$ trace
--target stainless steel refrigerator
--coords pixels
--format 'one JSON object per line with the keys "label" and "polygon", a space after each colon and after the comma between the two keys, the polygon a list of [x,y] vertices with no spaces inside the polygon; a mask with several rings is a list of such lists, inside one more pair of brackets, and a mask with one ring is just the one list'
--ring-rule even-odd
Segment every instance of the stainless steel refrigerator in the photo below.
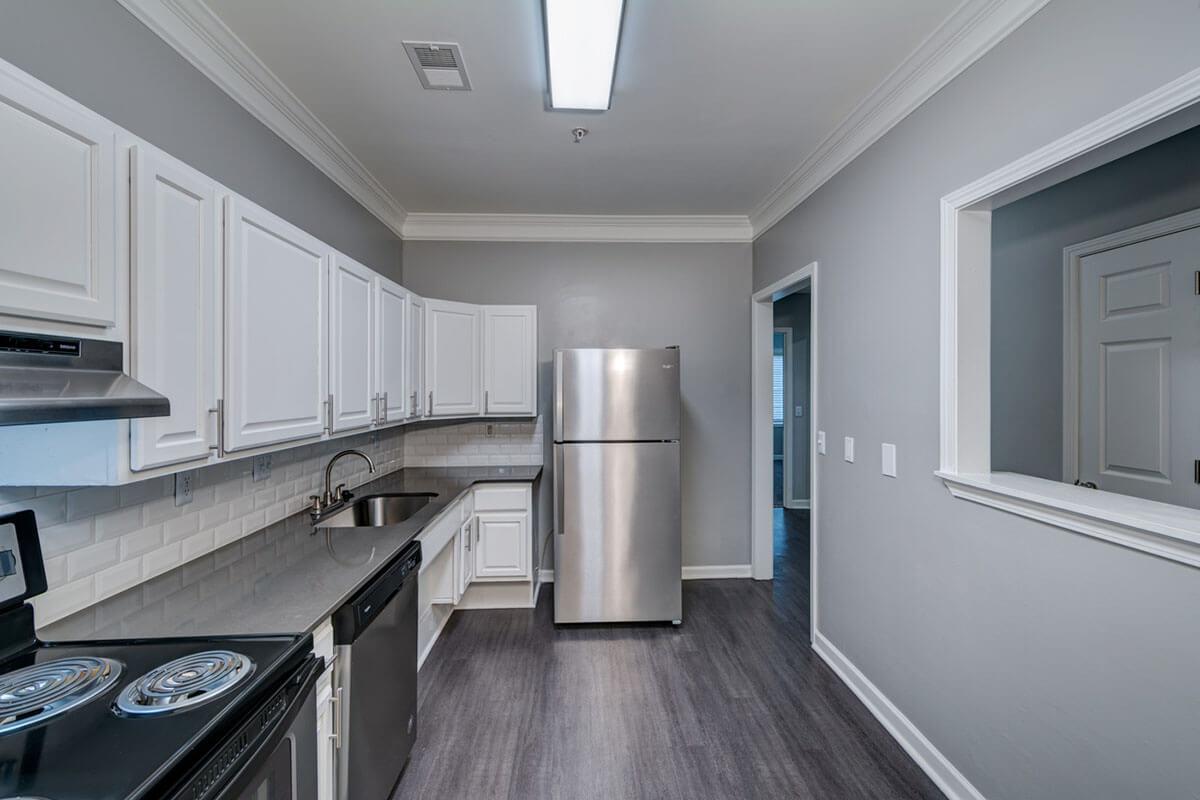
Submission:
{"label": "stainless steel refrigerator", "polygon": [[681,561],[679,349],[588,348],[556,350],[554,363],[555,623],[682,621]]}

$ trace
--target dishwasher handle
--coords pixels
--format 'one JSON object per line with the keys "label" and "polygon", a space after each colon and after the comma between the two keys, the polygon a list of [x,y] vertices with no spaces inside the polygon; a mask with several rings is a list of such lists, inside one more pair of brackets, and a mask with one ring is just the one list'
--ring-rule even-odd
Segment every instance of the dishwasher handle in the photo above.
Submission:
{"label": "dishwasher handle", "polygon": [[415,541],[405,547],[393,561],[350,600],[334,612],[332,619],[335,645],[350,645],[359,637],[399,591],[408,580],[416,580],[422,559],[420,541]]}

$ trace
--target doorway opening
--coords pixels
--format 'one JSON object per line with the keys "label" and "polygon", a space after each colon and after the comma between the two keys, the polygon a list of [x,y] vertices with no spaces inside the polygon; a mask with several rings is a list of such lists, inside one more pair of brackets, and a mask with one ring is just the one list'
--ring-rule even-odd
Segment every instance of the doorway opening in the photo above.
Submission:
{"label": "doorway opening", "polygon": [[779,547],[804,544],[811,553],[812,614],[816,620],[815,576],[817,487],[818,483],[815,457],[817,385],[817,263],[812,263],[752,295],[752,511],[751,515],[752,577],[764,581],[775,578],[776,530],[780,532]]}

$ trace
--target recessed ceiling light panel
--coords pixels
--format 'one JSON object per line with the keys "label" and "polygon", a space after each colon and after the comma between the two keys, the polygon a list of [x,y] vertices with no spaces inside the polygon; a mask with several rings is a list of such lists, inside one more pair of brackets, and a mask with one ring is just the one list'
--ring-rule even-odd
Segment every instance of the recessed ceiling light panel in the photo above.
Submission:
{"label": "recessed ceiling light panel", "polygon": [[623,0],[544,0],[550,105],[553,109],[599,111],[608,110],[610,103],[623,11]]}
{"label": "recessed ceiling light panel", "polygon": [[471,86],[458,44],[451,43],[412,42],[406,41],[403,45],[423,88],[434,90],[469,91]]}

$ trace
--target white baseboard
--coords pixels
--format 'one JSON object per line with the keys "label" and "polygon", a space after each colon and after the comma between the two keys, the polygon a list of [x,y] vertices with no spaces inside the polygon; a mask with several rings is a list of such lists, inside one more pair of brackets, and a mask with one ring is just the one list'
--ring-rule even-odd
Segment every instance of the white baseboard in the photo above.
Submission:
{"label": "white baseboard", "polygon": [[811,501],[808,499],[786,499],[784,505],[785,508],[796,510],[808,510],[811,506]]}
{"label": "white baseboard", "polygon": [[[736,565],[717,565],[683,566],[682,571],[682,579],[686,580],[703,579],[739,579],[751,577],[751,566],[747,564],[738,564]],[[541,583],[554,583],[554,570],[542,568],[539,572],[539,579]]]}
{"label": "white baseboard", "polygon": [[918,765],[951,800],[986,800],[983,796],[889,699],[839,650],[817,630],[814,635],[814,649],[818,654],[851,689]]}
{"label": "white baseboard", "polygon": [[735,564],[733,565],[715,565],[683,566],[682,575],[683,580],[706,579],[748,579],[752,577],[751,564]]}

